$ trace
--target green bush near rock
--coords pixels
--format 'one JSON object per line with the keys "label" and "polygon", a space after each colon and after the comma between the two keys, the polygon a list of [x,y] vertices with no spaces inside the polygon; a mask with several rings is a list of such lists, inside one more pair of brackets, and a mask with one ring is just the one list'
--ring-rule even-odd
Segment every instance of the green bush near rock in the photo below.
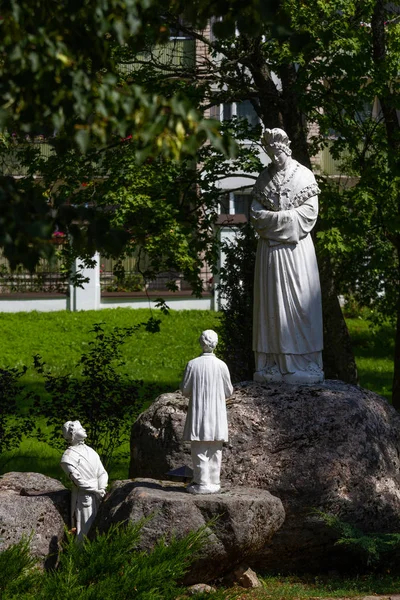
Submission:
{"label": "green bush near rock", "polygon": [[385,571],[390,572],[391,569],[398,570],[400,551],[400,533],[366,533],[349,523],[340,520],[337,516],[319,511],[315,513],[339,536],[335,544],[341,547],[349,554],[351,567],[355,570],[369,568],[379,571]]}
{"label": "green bush near rock", "polygon": [[185,589],[179,585],[179,581],[190,567],[192,561],[206,541],[208,534],[205,528],[189,533],[184,539],[174,539],[167,544],[162,538],[150,553],[139,552],[136,548],[144,522],[114,526],[109,531],[81,544],[76,544],[73,537],[68,536],[57,569],[52,571],[40,571],[33,567],[27,548],[29,544],[25,541],[0,554],[0,566],[5,567],[5,572],[0,568],[0,591],[2,600],[132,600],[172,600],[183,594]]}

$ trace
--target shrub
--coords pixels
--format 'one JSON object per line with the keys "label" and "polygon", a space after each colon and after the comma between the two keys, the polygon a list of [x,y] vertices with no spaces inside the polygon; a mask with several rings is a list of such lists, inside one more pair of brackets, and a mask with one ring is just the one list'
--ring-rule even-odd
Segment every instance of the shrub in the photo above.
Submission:
{"label": "shrub", "polygon": [[254,275],[255,257],[257,242],[256,234],[250,224],[246,224],[238,232],[234,242],[228,242],[223,245],[223,249],[226,259],[225,265],[220,272],[220,282],[218,288],[223,304],[221,321],[217,331],[220,337],[220,344],[218,348],[218,353],[228,365],[233,382],[252,379],[254,370],[254,356],[252,348],[252,327]]}
{"label": "shrub", "polygon": [[45,376],[45,388],[50,396],[36,399],[34,413],[37,417],[44,416],[51,433],[38,430],[37,435],[39,439],[43,440],[60,449],[64,446],[61,433],[61,425],[68,420],[79,420],[87,430],[90,443],[100,455],[106,468],[114,452],[121,444],[129,439],[130,425],[141,409],[142,401],[143,381],[125,377],[119,370],[126,363],[122,360],[121,347],[126,339],[134,334],[139,328],[144,327],[149,331],[153,332],[158,330],[159,321],[151,319],[147,322],[127,328],[116,327],[109,333],[104,332],[103,323],[98,323],[93,326],[94,340],[89,342],[89,350],[81,355],[78,365],[79,369],[76,374],[54,375],[45,370],[45,365],[37,354],[34,358],[36,370]]}
{"label": "shrub", "polygon": [[19,408],[18,401],[19,396],[23,397],[24,403],[32,401],[35,397],[31,392],[23,391],[23,387],[18,383],[20,378],[25,374],[27,367],[20,369],[16,368],[0,369],[0,454],[16,447],[20,444],[23,435],[30,433],[34,426],[32,419],[28,416],[23,414]]}
{"label": "shrub", "polygon": [[375,569],[384,568],[386,569],[394,566],[398,566],[400,554],[400,533],[365,533],[356,527],[348,523],[342,521],[336,516],[319,511],[315,511],[326,524],[339,535],[336,545],[340,546],[351,552],[354,558],[352,564],[362,567],[371,567]]}
{"label": "shrub", "polygon": [[168,544],[162,539],[158,542],[153,550],[149,553],[136,550],[141,530],[146,520],[135,524],[119,524],[110,528],[108,532],[99,535],[91,541],[86,539],[82,544],[77,544],[72,536],[68,536],[56,571],[41,572],[35,581],[29,580],[31,585],[27,586],[27,573],[21,569],[18,580],[18,587],[4,588],[4,600],[49,600],[131,600],[171,600],[177,598],[182,589],[178,583],[187,571],[207,538],[209,530],[205,527],[190,533],[183,540],[172,539]]}
{"label": "shrub", "polygon": [[7,548],[0,553],[0,598],[11,597],[17,598],[21,591],[25,590],[34,585],[37,573],[33,569],[36,564],[36,560],[30,554],[30,542],[29,538],[23,538],[20,542]]}

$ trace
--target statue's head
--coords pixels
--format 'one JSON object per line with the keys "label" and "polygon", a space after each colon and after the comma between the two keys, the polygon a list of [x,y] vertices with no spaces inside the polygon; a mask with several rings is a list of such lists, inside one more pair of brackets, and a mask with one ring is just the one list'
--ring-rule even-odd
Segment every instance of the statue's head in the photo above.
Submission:
{"label": "statue's head", "polygon": [[218,336],[216,332],[212,330],[206,330],[201,333],[200,339],[199,337],[199,342],[204,352],[211,353],[213,352],[218,343]]}
{"label": "statue's head", "polygon": [[66,441],[72,444],[75,444],[81,442],[88,437],[85,430],[79,421],[67,421],[63,426],[62,431],[63,429],[63,436]]}
{"label": "statue's head", "polygon": [[292,152],[290,148],[290,141],[286,133],[282,129],[278,128],[272,129],[266,129],[263,135],[262,142],[268,154],[273,160],[278,154],[283,153],[287,156],[291,156]]}

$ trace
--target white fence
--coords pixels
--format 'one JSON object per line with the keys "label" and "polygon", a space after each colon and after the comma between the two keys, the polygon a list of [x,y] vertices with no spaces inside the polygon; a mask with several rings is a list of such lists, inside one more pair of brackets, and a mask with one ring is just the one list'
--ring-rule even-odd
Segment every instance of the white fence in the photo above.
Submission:
{"label": "white fence", "polygon": [[39,311],[44,312],[66,310],[76,311],[87,310],[100,310],[104,308],[116,308],[120,307],[139,308],[145,308],[154,307],[158,297],[162,297],[170,308],[176,310],[216,310],[213,291],[211,290],[204,292],[203,297],[199,298],[192,296],[190,290],[185,289],[174,292],[151,290],[130,293],[120,292],[101,292],[100,279],[100,257],[96,254],[94,268],[81,270],[78,259],[76,267],[88,281],[82,288],[69,285],[68,294],[58,293],[12,293],[0,295],[0,312],[20,312]]}

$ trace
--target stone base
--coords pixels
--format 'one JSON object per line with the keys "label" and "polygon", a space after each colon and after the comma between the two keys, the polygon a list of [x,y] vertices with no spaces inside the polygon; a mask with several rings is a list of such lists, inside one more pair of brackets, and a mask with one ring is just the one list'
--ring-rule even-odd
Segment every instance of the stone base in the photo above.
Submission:
{"label": "stone base", "polygon": [[[234,393],[227,403],[229,439],[222,452],[221,486],[226,489],[227,485],[264,489],[281,499],[287,515],[284,524],[274,537],[269,547],[261,551],[257,560],[251,562],[250,566],[284,573],[347,567],[350,559],[343,546],[335,546],[336,534],[315,514],[314,509],[335,515],[367,532],[400,532],[400,415],[385,399],[370,391],[338,381],[328,380],[322,383],[311,385],[290,385],[283,383],[261,385],[253,382],[243,382],[234,386]],[[164,479],[168,471],[191,462],[190,445],[181,442],[188,401],[178,392],[162,395],[138,419],[132,428],[130,476],[135,477],[148,477]]]}
{"label": "stone base", "polygon": [[20,541],[22,537],[27,537],[32,533],[30,544],[31,551],[42,563],[47,568],[53,568],[57,561],[58,547],[64,536],[64,529],[69,520],[70,506],[70,493],[59,481],[37,473],[30,473],[10,472],[0,477],[0,552]]}
{"label": "stone base", "polygon": [[188,585],[200,582],[205,583],[223,575],[245,559],[249,559],[265,546],[283,523],[285,515],[281,501],[266,491],[242,487],[213,494],[188,495],[184,484],[146,479],[139,479],[134,481],[118,481],[113,484],[110,494],[100,507],[94,528],[102,532],[107,530],[111,524],[127,520],[135,522],[153,513],[154,517],[143,527],[139,549],[150,550],[162,536],[169,538],[173,535],[180,537],[207,524],[211,519],[218,517],[202,553],[195,562],[183,582]]}
{"label": "stone base", "polygon": [[282,374],[279,370],[277,366],[270,367],[270,368],[255,372],[253,376],[254,383],[264,384],[283,383],[291,385],[311,385],[323,383],[324,379],[324,372],[316,365],[310,365],[310,369],[298,371],[291,373],[286,373]]}

